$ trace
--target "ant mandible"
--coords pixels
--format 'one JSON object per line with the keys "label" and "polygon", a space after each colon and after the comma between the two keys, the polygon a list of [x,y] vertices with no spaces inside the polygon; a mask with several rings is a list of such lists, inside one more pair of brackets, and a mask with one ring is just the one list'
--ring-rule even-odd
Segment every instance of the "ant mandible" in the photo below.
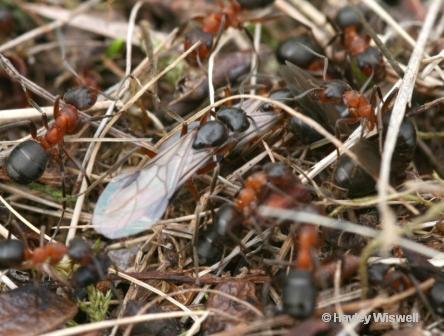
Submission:
{"label": "ant mandible", "polygon": [[194,44],[200,40],[201,45],[192,53],[188,56],[187,60],[193,65],[199,64],[200,60],[205,60],[210,54],[215,44],[214,40],[215,36],[217,41],[224,29],[231,27],[238,29],[242,29],[245,20],[243,16],[244,11],[263,8],[273,3],[275,0],[229,0],[228,5],[221,1],[219,1],[220,10],[212,13],[204,17],[197,17],[196,20],[200,21],[201,27],[192,29],[185,35],[184,44],[184,49],[187,50]]}
{"label": "ant mandible", "polygon": [[60,104],[61,97],[58,96],[54,104],[54,122],[48,127],[45,117],[44,121],[47,131],[43,136],[37,137],[35,127],[31,132],[33,139],[27,140],[21,143],[14,148],[7,159],[6,168],[8,176],[15,182],[21,184],[28,184],[36,180],[41,177],[46,167],[48,160],[48,155],[47,151],[56,145],[63,143],[64,134],[73,134],[77,127],[79,119],[79,110],[85,110],[93,106],[97,100],[97,96],[96,92],[85,87],[77,87],[66,92],[62,98],[63,102]]}

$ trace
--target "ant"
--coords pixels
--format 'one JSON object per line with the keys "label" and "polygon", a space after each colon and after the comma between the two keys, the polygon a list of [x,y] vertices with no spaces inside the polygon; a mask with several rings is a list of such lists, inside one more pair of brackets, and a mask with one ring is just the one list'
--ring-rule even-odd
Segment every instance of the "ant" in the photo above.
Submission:
{"label": "ant", "polygon": [[[229,27],[246,30],[243,26],[245,19],[243,16],[245,10],[259,9],[267,6],[273,3],[275,0],[229,0],[228,5],[221,1],[219,2],[220,10],[209,14],[207,16],[195,18],[201,22],[201,27],[192,29],[187,33],[185,34],[184,45],[185,50],[189,49],[194,44],[200,40],[201,45],[192,53],[188,56],[187,60],[193,65],[200,64],[200,60],[205,60],[210,54],[217,42],[222,32]],[[216,37],[216,42],[214,41]]]}
{"label": "ant", "polygon": [[352,63],[355,63],[358,69],[368,78],[373,77],[377,81],[382,80],[385,76],[385,67],[382,53],[376,48],[370,46],[370,36],[362,32],[362,26],[358,11],[359,9],[352,6],[345,6],[337,14],[335,20],[342,32],[341,42],[344,48],[350,56]]}
{"label": "ant", "polygon": [[47,263],[53,266],[60,262],[65,255],[69,256],[72,261],[81,266],[72,273],[71,282],[75,288],[81,288],[98,282],[104,278],[111,263],[109,257],[105,254],[93,255],[91,248],[87,242],[80,238],[75,238],[70,241],[68,247],[61,243],[49,243],[31,250],[27,245],[20,240],[12,239],[5,240],[0,242],[0,270],[21,266],[35,268]]}
{"label": "ant", "polygon": [[[381,157],[378,142],[375,137],[367,139],[361,139],[353,146],[350,149],[359,159],[366,168],[365,170],[347,155],[343,155],[339,158],[334,175],[335,184],[346,191],[349,197],[362,197],[375,192],[375,177],[379,176],[379,170]],[[413,158],[415,153],[417,142],[417,136],[415,126],[410,118],[405,117],[401,124],[392,161],[391,176],[391,181],[397,184],[405,178],[405,172]],[[387,128],[391,112],[387,112],[382,121],[383,126],[382,137],[385,138]]]}
{"label": "ant", "polygon": [[56,145],[63,143],[64,134],[73,134],[77,127],[79,119],[79,110],[85,110],[93,106],[97,99],[97,95],[94,91],[84,87],[77,87],[66,92],[62,98],[63,102],[60,104],[60,97],[57,97],[54,106],[54,122],[49,127],[44,113],[44,122],[47,130],[45,135],[37,137],[35,126],[31,132],[33,140],[26,140],[15,147],[7,158],[6,167],[8,176],[15,182],[21,184],[28,184],[36,180],[41,177],[46,167],[48,160],[48,155],[47,151]]}
{"label": "ant", "polygon": [[[337,134],[339,124],[354,124],[358,122],[363,121],[366,128],[370,131],[377,125],[377,118],[374,112],[374,108],[368,99],[360,92],[352,89],[350,85],[341,80],[320,80],[316,79],[307,72],[295,65],[288,62],[282,72],[281,72],[293,93],[298,96],[293,99],[298,100],[308,95],[313,99],[317,99],[319,103],[313,103],[321,106],[324,105],[343,106],[346,108],[345,113],[331,117],[325,115],[315,119],[321,120],[324,125],[328,125],[331,119],[336,119],[335,130]],[[321,112],[329,113],[326,110],[321,108]],[[301,104],[305,104],[306,100],[301,102]],[[312,86],[309,89],[308,85]]]}
{"label": "ant", "polygon": [[296,318],[305,318],[311,315],[315,308],[317,293],[312,273],[314,268],[313,261],[313,249],[318,246],[318,238],[316,228],[312,225],[306,224],[301,227],[299,234],[298,255],[295,269],[291,269],[284,282],[283,289],[283,308],[286,313]]}
{"label": "ant", "polygon": [[311,195],[307,189],[301,185],[299,180],[291,171],[288,166],[281,163],[269,163],[264,166],[263,170],[254,173],[247,178],[242,189],[239,191],[232,204],[225,204],[221,206],[214,219],[212,226],[202,234],[198,244],[197,251],[200,260],[206,263],[216,261],[221,251],[220,247],[227,238],[231,238],[237,240],[233,230],[239,227],[253,212],[256,207],[260,204],[264,204],[268,206],[286,208],[298,203],[308,203],[311,199]]}

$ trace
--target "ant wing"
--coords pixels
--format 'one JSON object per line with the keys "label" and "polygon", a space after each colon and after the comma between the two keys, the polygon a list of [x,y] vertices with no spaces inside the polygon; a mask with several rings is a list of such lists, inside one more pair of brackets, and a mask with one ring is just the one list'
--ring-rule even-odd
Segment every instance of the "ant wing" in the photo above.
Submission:
{"label": "ant wing", "polygon": [[[121,174],[113,179],[107,186],[100,196],[93,215],[93,226],[96,231],[111,239],[121,238],[136,234],[152,227],[163,215],[173,194],[182,185],[210,160],[215,155],[215,150],[194,150],[192,146],[196,131],[195,129],[179,139],[177,134],[163,142],[156,157],[143,169],[137,172]],[[250,127],[236,138],[237,148],[248,143],[258,136],[265,133],[278,123],[282,118],[274,113],[263,112],[258,109],[260,102],[248,100],[242,104],[251,121]],[[189,127],[194,127],[197,125],[192,123]]]}
{"label": "ant wing", "polygon": [[96,231],[111,239],[121,238],[136,234],[152,227],[162,216],[170,199],[179,186],[185,182],[184,176],[190,176],[198,169],[206,163],[211,157],[206,151],[194,151],[192,147],[195,132],[190,132],[160,153],[143,169],[137,172],[121,174],[111,181],[99,197],[93,216],[93,225]]}
{"label": "ant wing", "polygon": [[280,70],[281,75],[287,84],[292,93],[297,96],[306,93],[303,97],[297,99],[296,104],[301,108],[301,112],[310,117],[332,132],[334,132],[334,126],[337,120],[341,116],[334,106],[320,103],[318,99],[314,99],[308,92],[317,88],[321,88],[324,82],[314,77],[308,72],[297,66],[286,61],[286,65],[282,66]]}

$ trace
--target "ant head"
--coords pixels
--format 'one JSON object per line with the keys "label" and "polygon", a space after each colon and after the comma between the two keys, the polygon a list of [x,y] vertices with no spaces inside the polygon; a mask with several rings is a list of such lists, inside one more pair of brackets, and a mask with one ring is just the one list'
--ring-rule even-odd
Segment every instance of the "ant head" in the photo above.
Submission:
{"label": "ant head", "polygon": [[346,82],[339,80],[326,81],[322,86],[322,90],[320,94],[323,102],[327,103],[338,104],[342,103],[342,98],[344,93],[351,90],[351,87]]}
{"label": "ant head", "polygon": [[90,245],[83,239],[78,237],[74,237],[69,243],[68,250],[68,254],[71,259],[76,262],[78,262],[82,264],[85,264],[91,260],[92,256],[92,251]]}
{"label": "ant head", "polygon": [[63,101],[68,104],[72,105],[79,110],[86,110],[92,107],[96,103],[97,99],[97,91],[89,88],[85,86],[79,86],[69,89],[63,96]]}
{"label": "ant head", "polygon": [[357,7],[353,6],[346,6],[339,10],[335,18],[335,21],[340,28],[344,29],[348,27],[354,27],[352,26],[359,28],[361,27],[361,22],[358,13],[355,11],[360,10],[361,10],[366,17],[368,12],[366,8],[362,6]]}
{"label": "ant head", "polygon": [[366,77],[370,77],[373,73],[376,80],[379,81],[383,79],[385,75],[385,68],[382,53],[377,48],[373,47],[368,47],[364,52],[360,53],[356,56],[356,62],[358,67]]}
{"label": "ant head", "polygon": [[242,222],[242,215],[236,207],[231,204],[223,204],[218,211],[216,215],[214,220],[215,226],[215,230],[219,236],[223,237],[227,235],[234,227],[238,227]]}
{"label": "ant head", "polygon": [[318,55],[317,57],[316,54],[322,54],[322,49],[310,36],[306,35],[296,37],[292,37],[282,42],[278,47],[276,51],[276,56],[278,61],[283,65],[287,61],[300,67],[305,69],[309,67],[312,63],[318,59]]}
{"label": "ant head", "polygon": [[288,166],[281,162],[277,162],[273,163],[267,163],[263,169],[266,174],[269,181],[273,184],[277,186],[281,185],[285,185],[297,179],[293,174],[291,170]]}

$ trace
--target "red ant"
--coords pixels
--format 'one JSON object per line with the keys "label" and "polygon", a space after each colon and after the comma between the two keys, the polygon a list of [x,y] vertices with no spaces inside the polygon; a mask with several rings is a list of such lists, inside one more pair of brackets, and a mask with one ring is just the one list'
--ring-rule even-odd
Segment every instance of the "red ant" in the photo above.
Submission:
{"label": "red ant", "polygon": [[20,240],[12,239],[5,240],[0,242],[0,269],[5,269],[22,266],[26,267],[37,268],[48,262],[51,265],[55,265],[60,262],[65,255],[68,255],[72,261],[81,266],[73,272],[71,279],[73,286],[77,288],[84,287],[94,284],[103,279],[111,262],[106,254],[102,254],[94,255],[89,245],[82,238],[74,238],[70,243],[68,247],[61,243],[53,242],[36,248],[32,250],[24,243]]}
{"label": "red ant", "polygon": [[298,255],[296,264],[297,268],[306,270],[311,272],[314,268],[313,261],[313,248],[318,247],[318,236],[316,228],[312,225],[306,225],[302,226],[299,233]]}
{"label": "red ant", "polygon": [[93,91],[85,87],[78,87],[67,92],[63,97],[64,104],[60,104],[60,97],[57,98],[54,105],[54,122],[48,127],[46,118],[44,114],[44,121],[47,131],[45,135],[38,137],[34,128],[31,133],[34,140],[28,140],[21,143],[14,148],[7,159],[6,167],[8,175],[15,182],[21,184],[28,184],[40,178],[46,168],[48,157],[47,151],[51,148],[58,144],[63,144],[63,139],[65,134],[72,134],[76,129],[79,119],[79,114],[78,110],[85,110],[93,106],[97,99],[97,94]]}
{"label": "red ant", "polygon": [[306,224],[301,227],[299,234],[298,255],[295,269],[292,269],[286,278],[283,287],[283,295],[282,293],[284,311],[290,315],[297,318],[305,318],[311,315],[315,307],[317,293],[313,278],[312,272],[314,268],[313,261],[313,249],[318,246],[318,238],[316,228],[312,225]]}
{"label": "red ant", "polygon": [[[213,48],[216,44],[222,32],[230,27],[238,29],[243,29],[243,23],[245,19],[243,15],[245,10],[258,9],[269,5],[275,1],[273,0],[257,0],[253,1],[237,0],[229,0],[228,4],[221,2],[219,3],[220,9],[219,11],[210,13],[207,16],[194,18],[202,23],[200,28],[194,28],[185,35],[184,44],[185,51],[188,49],[194,44],[200,40],[201,44],[197,49],[197,50],[190,54],[187,59],[191,64],[195,65],[209,56]],[[214,43],[214,39],[216,36],[216,43]]]}
{"label": "red ant", "polygon": [[382,54],[378,49],[370,46],[370,36],[362,33],[362,26],[358,11],[359,9],[352,6],[346,6],[337,13],[336,22],[342,30],[343,35],[341,40],[344,48],[349,54],[351,56],[352,60],[367,78],[374,76],[378,81],[383,79],[385,75],[385,68]]}
{"label": "red ant", "polygon": [[308,203],[311,199],[311,195],[308,189],[300,183],[299,179],[295,176],[287,166],[281,163],[271,163],[264,166],[263,170],[254,173],[247,178],[243,187],[234,200],[233,204],[224,204],[219,210],[216,215],[212,226],[201,236],[198,244],[197,251],[200,260],[207,263],[217,260],[221,250],[218,246],[223,246],[227,237],[235,238],[233,234],[233,230],[241,225],[259,204],[264,204],[268,206],[287,208],[299,203]]}
{"label": "red ant", "polygon": [[[336,120],[336,124],[335,131],[337,132],[340,123],[353,124],[363,120],[368,130],[372,130],[377,124],[377,120],[373,106],[370,102],[361,92],[354,90],[346,82],[339,80],[319,80],[310,75],[309,73],[295,65],[288,63],[281,73],[293,94],[298,95],[294,98],[297,104],[300,104],[303,109],[305,105],[312,107],[316,107],[320,115],[318,119],[325,127],[329,128],[332,121]],[[326,109],[324,105],[330,105],[343,106],[347,109],[345,116],[341,116],[335,111]],[[372,94],[372,102],[374,97]]]}

